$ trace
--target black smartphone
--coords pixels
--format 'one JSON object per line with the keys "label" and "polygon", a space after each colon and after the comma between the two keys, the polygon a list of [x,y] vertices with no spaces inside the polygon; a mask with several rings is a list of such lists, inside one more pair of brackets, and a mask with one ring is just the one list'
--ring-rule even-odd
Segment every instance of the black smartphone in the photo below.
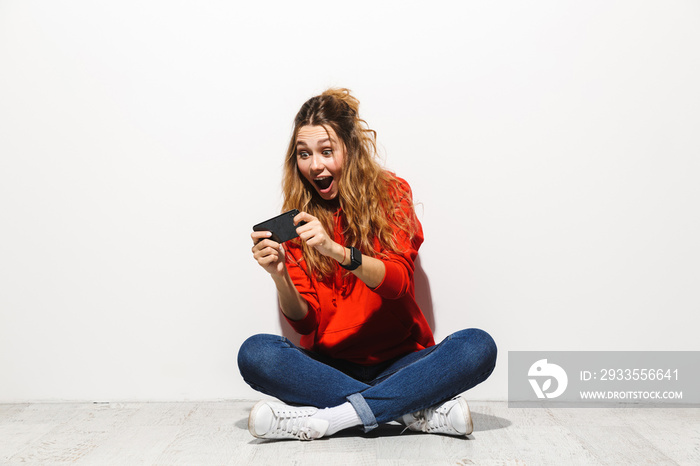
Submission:
{"label": "black smartphone", "polygon": [[307,223],[302,221],[298,225],[294,226],[293,218],[300,213],[297,209],[293,209],[253,226],[253,231],[270,231],[272,234],[271,239],[276,242],[282,243],[295,238],[299,236],[296,231],[296,228]]}

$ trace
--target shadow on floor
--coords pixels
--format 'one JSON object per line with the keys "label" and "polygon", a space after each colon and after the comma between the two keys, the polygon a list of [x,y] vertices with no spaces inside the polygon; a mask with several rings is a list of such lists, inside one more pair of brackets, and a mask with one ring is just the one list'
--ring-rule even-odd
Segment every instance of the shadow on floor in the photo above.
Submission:
{"label": "shadow on floor", "polygon": [[474,427],[474,432],[496,430],[506,428],[512,424],[510,420],[496,416],[472,411],[471,413]]}

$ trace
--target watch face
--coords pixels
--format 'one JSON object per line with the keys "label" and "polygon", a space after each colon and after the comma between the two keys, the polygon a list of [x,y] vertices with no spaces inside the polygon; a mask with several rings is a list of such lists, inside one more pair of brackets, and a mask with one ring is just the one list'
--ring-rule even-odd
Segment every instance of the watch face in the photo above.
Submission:
{"label": "watch face", "polygon": [[358,267],[362,264],[362,255],[359,250],[353,247],[352,249],[351,247],[351,265],[354,269]]}
{"label": "watch face", "polygon": [[351,271],[359,267],[362,263],[362,256],[361,252],[357,249],[351,246],[350,251],[350,264],[346,266],[340,265],[344,268]]}
{"label": "watch face", "polygon": [[362,264],[362,256],[361,252],[357,249],[356,248],[352,248],[352,262],[357,264],[358,266]]}

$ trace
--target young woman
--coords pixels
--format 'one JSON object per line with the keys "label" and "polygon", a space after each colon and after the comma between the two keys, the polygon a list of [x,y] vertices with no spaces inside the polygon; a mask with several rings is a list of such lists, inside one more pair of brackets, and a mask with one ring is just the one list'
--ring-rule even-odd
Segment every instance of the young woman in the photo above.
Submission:
{"label": "young woman", "polygon": [[253,257],[273,279],[277,289],[281,311],[301,338],[301,349],[279,335],[255,335],[244,342],[238,356],[239,369],[245,381],[253,388],[283,402],[261,401],[250,411],[249,430],[254,437],[269,439],[285,438],[314,439],[354,426],[362,426],[366,432],[383,423],[398,420],[412,430],[462,436],[472,433],[472,423],[468,405],[460,394],[488,378],[496,363],[496,344],[486,332],[476,329],[461,330],[435,345],[432,332],[414,297],[414,258],[423,240],[422,228],[414,212],[410,187],[406,181],[381,168],[376,159],[376,135],[358,115],[359,102],[345,89],[331,89],[305,102],[297,114],[284,166],[284,210],[297,209],[301,211],[294,219],[299,237],[282,245],[272,240],[270,232],[253,232]]}

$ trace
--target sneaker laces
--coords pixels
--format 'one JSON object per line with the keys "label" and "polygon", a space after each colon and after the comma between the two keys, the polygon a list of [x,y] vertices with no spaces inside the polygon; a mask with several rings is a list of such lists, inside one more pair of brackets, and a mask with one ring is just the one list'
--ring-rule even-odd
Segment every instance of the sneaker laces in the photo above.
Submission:
{"label": "sneaker laces", "polygon": [[302,440],[312,440],[317,437],[319,433],[307,425],[306,421],[313,413],[308,409],[299,408],[301,409],[274,409],[276,415],[271,431],[276,434],[286,433]]}
{"label": "sneaker laces", "polygon": [[407,424],[401,433],[403,434],[408,429],[430,433],[437,431],[441,433],[448,431],[456,432],[449,422],[448,417],[449,409],[445,409],[443,405],[437,408],[433,407],[423,409],[412,414],[412,418],[416,419],[412,422]]}

